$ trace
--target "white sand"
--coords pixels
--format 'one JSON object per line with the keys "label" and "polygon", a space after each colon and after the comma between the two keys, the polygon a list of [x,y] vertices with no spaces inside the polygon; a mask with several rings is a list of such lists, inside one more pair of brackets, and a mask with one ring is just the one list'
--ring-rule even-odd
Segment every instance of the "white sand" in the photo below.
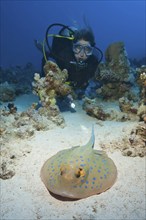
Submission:
{"label": "white sand", "polygon": [[96,141],[95,145],[95,149],[100,149],[100,143],[108,144],[108,143],[125,135],[127,130],[134,126],[134,122],[101,122],[101,125],[97,120],[86,115],[85,111],[77,111],[77,113],[71,113],[69,112],[63,113],[66,123],[66,128],[57,128],[47,131],[39,131],[31,138],[27,140],[14,140],[10,143],[6,143],[6,147],[11,151],[11,155],[17,156],[14,160],[16,174],[11,179],[1,180],[1,220],[36,220],[40,219],[47,220],[59,219],[63,220],[68,219],[68,220],[73,219],[81,220],[85,219],[114,220],[121,220],[125,219],[130,220],[142,220],[146,219],[145,204],[146,204],[145,195],[145,158],[134,157],[136,158],[122,156],[121,152],[107,152],[116,164],[118,171],[118,177],[116,183],[108,190],[100,194],[76,201],[62,201],[55,198],[48,192],[40,178],[40,170],[45,160],[61,150],[73,146],[85,144],[90,137],[91,127],[93,123],[95,127],[95,137]]}

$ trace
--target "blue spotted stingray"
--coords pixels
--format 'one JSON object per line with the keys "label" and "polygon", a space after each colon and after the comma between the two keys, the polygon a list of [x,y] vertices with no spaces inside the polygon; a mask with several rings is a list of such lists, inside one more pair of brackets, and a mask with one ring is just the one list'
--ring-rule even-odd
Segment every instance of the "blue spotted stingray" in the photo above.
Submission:
{"label": "blue spotted stingray", "polygon": [[113,161],[109,158],[105,152],[93,149],[95,140],[94,132],[94,128],[92,128],[92,132],[91,137],[89,141],[86,145],[73,147],[72,148],[60,151],[55,155],[48,159],[44,164],[41,170],[41,177],[47,189],[53,193],[61,196],[70,198],[79,199],[91,196],[92,195],[98,194],[103,192],[110,188],[115,182],[117,175],[117,170],[115,165]]}

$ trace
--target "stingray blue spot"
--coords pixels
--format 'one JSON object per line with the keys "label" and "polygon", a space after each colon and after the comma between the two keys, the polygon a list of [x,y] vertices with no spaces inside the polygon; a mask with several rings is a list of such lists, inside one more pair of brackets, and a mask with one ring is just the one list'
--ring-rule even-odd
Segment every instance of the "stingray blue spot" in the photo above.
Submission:
{"label": "stingray blue spot", "polygon": [[90,169],[91,170],[94,168],[91,166]]}
{"label": "stingray blue spot", "polygon": [[56,171],[54,170],[53,168],[52,172]]}
{"label": "stingray blue spot", "polygon": [[78,162],[78,159],[75,161]]}
{"label": "stingray blue spot", "polygon": [[104,178],[106,178],[106,175],[104,173]]}
{"label": "stingray blue spot", "polygon": [[84,181],[86,180],[81,180],[82,183],[86,182]]}
{"label": "stingray blue spot", "polygon": [[87,184],[90,182],[86,181],[86,185]]}
{"label": "stingray blue spot", "polygon": [[89,163],[90,161],[89,157],[88,159],[87,159]]}
{"label": "stingray blue spot", "polygon": [[98,170],[99,174],[101,171],[99,168]]}
{"label": "stingray blue spot", "polygon": [[81,168],[82,167],[86,166],[86,164],[80,164]]}
{"label": "stingray blue spot", "polygon": [[96,177],[93,177],[93,180],[96,180]]}
{"label": "stingray blue spot", "polygon": [[92,183],[93,184],[95,184],[94,180]]}
{"label": "stingray blue spot", "polygon": [[86,188],[87,188],[86,184],[85,187]]}
{"label": "stingray blue spot", "polygon": [[80,158],[83,158],[83,156],[80,156]]}

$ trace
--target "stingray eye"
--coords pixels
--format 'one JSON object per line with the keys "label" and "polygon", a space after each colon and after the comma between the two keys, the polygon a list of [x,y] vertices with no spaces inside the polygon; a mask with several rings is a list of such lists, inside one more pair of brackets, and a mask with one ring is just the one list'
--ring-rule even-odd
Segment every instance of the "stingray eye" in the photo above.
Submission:
{"label": "stingray eye", "polygon": [[77,178],[85,176],[85,172],[83,168],[79,168],[75,173],[75,175]]}

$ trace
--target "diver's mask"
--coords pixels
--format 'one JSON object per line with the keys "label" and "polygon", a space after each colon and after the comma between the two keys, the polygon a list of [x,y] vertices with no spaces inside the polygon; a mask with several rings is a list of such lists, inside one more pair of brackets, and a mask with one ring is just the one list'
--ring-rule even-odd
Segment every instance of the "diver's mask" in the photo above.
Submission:
{"label": "diver's mask", "polygon": [[[93,54],[93,47],[89,44],[81,44],[77,42],[78,43],[74,43],[73,46],[73,50],[74,54],[78,54],[82,52],[86,55],[87,58]],[[77,61],[72,61],[69,63],[76,65],[76,68],[79,69],[83,69],[87,67],[87,63],[86,60],[79,59],[81,60]]]}
{"label": "diver's mask", "polygon": [[73,52],[76,54],[78,54],[82,52],[83,51],[87,57],[91,55],[92,55],[93,51],[93,47],[89,44],[84,44],[86,45],[78,43],[74,43],[73,46]]}

